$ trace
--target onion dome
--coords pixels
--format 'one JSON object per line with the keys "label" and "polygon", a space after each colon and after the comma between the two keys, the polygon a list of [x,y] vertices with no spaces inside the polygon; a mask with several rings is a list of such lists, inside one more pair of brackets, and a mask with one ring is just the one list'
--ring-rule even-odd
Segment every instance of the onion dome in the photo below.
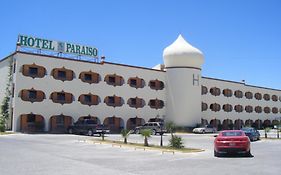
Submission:
{"label": "onion dome", "polygon": [[198,49],[189,44],[182,36],[183,35],[179,35],[177,39],[169,46],[164,49],[163,53],[164,63],[166,68],[173,67],[192,67],[201,69],[201,66],[204,62],[204,57],[202,52]]}

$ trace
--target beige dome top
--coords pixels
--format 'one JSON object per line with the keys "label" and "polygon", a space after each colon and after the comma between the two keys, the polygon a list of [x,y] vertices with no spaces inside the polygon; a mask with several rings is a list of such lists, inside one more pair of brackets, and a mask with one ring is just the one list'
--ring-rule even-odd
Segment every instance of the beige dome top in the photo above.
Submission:
{"label": "beige dome top", "polygon": [[177,39],[169,46],[164,49],[163,53],[164,63],[166,68],[173,67],[188,67],[201,68],[201,66],[204,62],[204,57],[202,52],[198,49],[189,44],[182,36],[183,35],[179,35]]}

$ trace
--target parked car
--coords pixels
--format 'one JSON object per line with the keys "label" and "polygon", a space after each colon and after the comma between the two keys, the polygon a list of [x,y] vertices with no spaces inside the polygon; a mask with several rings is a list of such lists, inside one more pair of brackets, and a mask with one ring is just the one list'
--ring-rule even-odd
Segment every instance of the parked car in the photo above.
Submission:
{"label": "parked car", "polygon": [[244,133],[248,136],[251,141],[259,140],[260,139],[260,135],[259,131],[254,128],[250,127],[247,127],[240,129],[245,132]]}
{"label": "parked car", "polygon": [[69,134],[82,134],[91,136],[95,134],[99,134],[101,137],[101,135],[106,133],[110,133],[110,129],[107,127],[103,125],[99,124],[97,124],[95,120],[87,119],[83,119],[85,120],[79,120],[72,125],[67,128],[67,130]]}
{"label": "parked car", "polygon": [[213,133],[217,132],[217,129],[211,125],[206,125],[201,127],[195,128],[193,129],[193,133],[202,133],[200,134],[209,133]]}
{"label": "parked car", "polygon": [[168,131],[164,128],[164,124],[161,122],[148,122],[144,124],[144,125],[136,127],[134,130],[134,133],[139,134],[142,129],[150,129],[152,133],[152,135],[155,135],[159,133],[159,134],[161,133],[165,133]]}
{"label": "parked car", "polygon": [[243,131],[239,130],[223,130],[225,131],[221,131],[214,141],[214,156],[218,157],[223,154],[232,153],[236,153],[241,154],[241,153],[247,156],[251,156],[250,147],[250,141],[248,137]]}

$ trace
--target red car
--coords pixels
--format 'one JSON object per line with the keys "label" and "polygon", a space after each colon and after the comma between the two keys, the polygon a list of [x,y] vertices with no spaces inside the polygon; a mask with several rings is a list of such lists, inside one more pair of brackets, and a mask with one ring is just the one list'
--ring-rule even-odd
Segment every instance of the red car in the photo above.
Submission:
{"label": "red car", "polygon": [[214,156],[218,157],[222,154],[233,153],[242,153],[246,155],[247,156],[251,156],[250,147],[250,141],[248,137],[249,136],[246,136],[244,132],[240,130],[223,130],[225,131],[221,131],[214,141]]}

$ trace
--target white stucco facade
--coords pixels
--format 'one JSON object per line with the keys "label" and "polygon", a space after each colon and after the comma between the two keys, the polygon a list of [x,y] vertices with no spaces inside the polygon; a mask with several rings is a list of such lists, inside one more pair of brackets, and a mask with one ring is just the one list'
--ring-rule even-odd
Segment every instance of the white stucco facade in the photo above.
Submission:
{"label": "white stucco facade", "polygon": [[[186,127],[193,127],[205,120],[208,124],[214,119],[219,120],[221,125],[225,119],[232,120],[233,124],[237,120],[242,120],[244,126],[246,120],[252,120],[253,123],[257,120],[273,122],[281,117],[281,90],[277,90],[268,88],[251,86],[244,83],[223,80],[205,77],[201,77],[201,68],[204,61],[203,53],[186,42],[181,35],[177,40],[165,49],[163,54],[165,70],[159,70],[152,69],[106,62],[100,63],[91,62],[38,54],[20,52],[18,51],[0,62],[0,100],[4,99],[4,93],[10,60],[14,60],[12,64],[14,65],[13,82],[14,86],[13,91],[14,95],[11,102],[12,112],[12,131],[21,131],[21,115],[26,114],[40,114],[44,119],[44,131],[50,131],[50,117],[57,115],[64,115],[71,116],[74,122],[78,120],[80,116],[95,116],[102,122],[108,117],[116,116],[121,118],[123,123],[120,127],[126,127],[128,119],[137,117],[142,119],[146,122],[153,118],[159,118],[168,121],[173,121],[176,125]],[[40,102],[23,101],[21,97],[21,91],[24,89],[31,89],[42,90],[47,98]],[[47,69],[43,78],[33,78],[29,76],[23,75],[23,66],[33,64],[38,65]],[[72,81],[63,81],[55,79],[51,74],[53,69],[63,67],[71,70],[75,73]],[[69,104],[64,104],[54,103],[50,98],[50,94],[61,91],[72,93],[73,97],[73,101]],[[79,74],[84,71],[91,71],[100,74],[100,82],[91,84],[85,83],[79,78]],[[82,104],[78,101],[78,97],[82,94],[87,94],[91,93],[99,96],[100,100],[99,104],[90,106]],[[104,78],[109,74],[114,74],[122,76],[125,83],[120,86],[113,86],[106,83]],[[122,97],[124,103],[119,107],[108,106],[104,101],[105,97],[114,95]],[[135,97],[142,98],[145,102],[143,107],[139,108],[130,107],[127,103],[127,99]],[[140,88],[131,87],[127,82],[130,77],[138,77],[144,79],[144,86]],[[151,89],[148,83],[152,80],[158,80],[164,83],[164,88],[160,90]],[[164,106],[157,109],[152,108],[148,103],[152,99],[158,99],[164,101]],[[211,88],[218,88],[221,94],[212,95]],[[226,89],[231,90],[231,96],[227,97],[222,92]],[[238,90],[242,92],[242,98],[235,97],[234,92]],[[211,105],[215,103],[220,105],[220,110],[213,110]],[[231,105],[231,111],[225,111],[222,106],[226,104]],[[253,98],[248,99],[244,96],[247,91],[253,94]],[[243,109],[240,113],[233,108],[237,105],[241,105]],[[245,106],[253,106],[252,112],[246,112]],[[258,101],[254,95],[259,92],[263,97]],[[262,107],[262,112],[259,113],[254,110],[256,106]],[[264,94],[268,94],[271,98],[267,101],[263,98]],[[203,86],[207,89],[207,93],[202,93]],[[270,108],[270,112],[263,111],[266,107]],[[207,105],[206,109],[202,109],[202,103]],[[160,65],[155,68],[164,67]]]}

